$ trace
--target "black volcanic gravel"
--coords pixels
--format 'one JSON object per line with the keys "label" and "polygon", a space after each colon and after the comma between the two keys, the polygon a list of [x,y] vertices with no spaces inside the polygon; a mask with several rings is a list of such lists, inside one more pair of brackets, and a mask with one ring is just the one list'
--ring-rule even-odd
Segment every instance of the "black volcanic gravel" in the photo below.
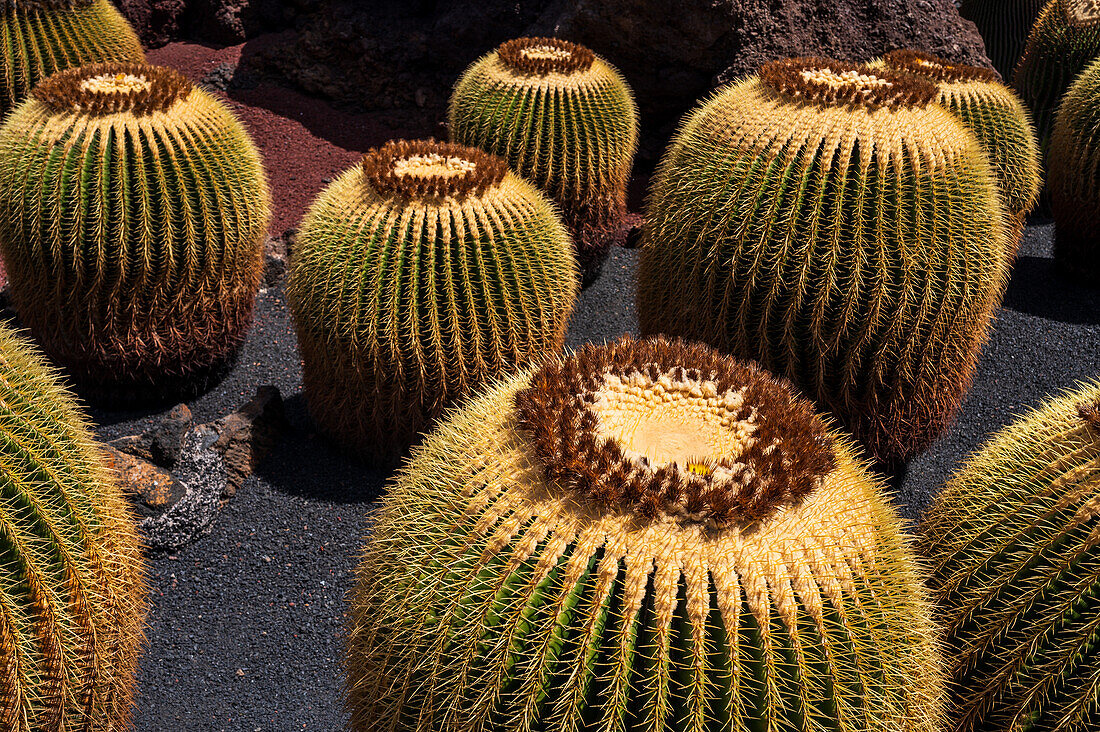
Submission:
{"label": "black volcanic gravel", "polygon": [[[343,727],[340,662],[346,607],[356,553],[368,528],[365,515],[382,491],[386,476],[350,463],[326,447],[312,431],[300,392],[300,371],[282,286],[259,294],[257,320],[237,366],[219,386],[190,404],[198,421],[220,417],[248,399],[260,384],[275,383],[286,397],[292,429],[274,454],[219,515],[210,532],[191,546],[151,561],[152,604],[148,647],[141,663],[135,729],[141,732],[176,730],[335,730]],[[952,430],[912,464],[898,496],[904,515],[913,520],[959,460],[992,432],[1051,393],[1100,374],[1100,295],[1057,279],[1050,267],[1050,225],[1029,226],[1011,283],[970,394]],[[601,280],[583,293],[567,340],[570,346],[636,331],[632,286],[637,252],[618,250],[607,263]],[[151,418],[135,413],[108,413],[97,409],[92,414],[104,438],[137,432]]]}

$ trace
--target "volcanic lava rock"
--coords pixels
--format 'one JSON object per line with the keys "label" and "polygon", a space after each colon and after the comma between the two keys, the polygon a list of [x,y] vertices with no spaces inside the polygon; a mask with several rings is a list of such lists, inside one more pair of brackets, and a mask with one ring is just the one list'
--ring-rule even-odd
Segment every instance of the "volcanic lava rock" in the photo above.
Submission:
{"label": "volcanic lava rock", "polygon": [[865,61],[897,48],[915,48],[966,64],[989,66],[982,40],[972,23],[961,18],[952,0],[833,0],[827,3],[804,0],[683,0],[672,13],[667,2],[647,0],[455,0],[443,4],[424,0],[382,0],[365,4],[357,0],[327,0],[299,14],[302,29],[259,55],[255,62],[280,74],[311,93],[373,109],[416,106],[418,89],[423,107],[442,107],[456,78],[469,63],[507,39],[525,35],[558,37],[584,44],[616,65],[635,89],[644,122],[651,133],[673,121],[717,83],[755,72],[762,62],[786,56],[820,55]]}

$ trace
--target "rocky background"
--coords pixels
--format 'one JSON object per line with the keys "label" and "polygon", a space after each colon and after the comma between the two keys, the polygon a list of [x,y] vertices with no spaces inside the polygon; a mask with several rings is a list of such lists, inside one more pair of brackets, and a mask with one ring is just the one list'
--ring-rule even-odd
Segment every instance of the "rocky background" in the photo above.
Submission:
{"label": "rocky background", "polygon": [[280,80],[310,94],[361,110],[426,108],[429,113],[442,111],[455,79],[470,62],[507,39],[525,35],[557,36],[587,45],[610,60],[624,73],[637,95],[643,118],[643,158],[653,159],[681,115],[717,84],[753,72],[764,60],[795,55],[822,55],[861,61],[897,47],[913,47],[969,64],[990,65],[975,25],[960,17],[952,0],[368,0],[116,0],[150,48],[180,39],[219,45],[243,44],[240,68],[231,70],[235,83],[248,84],[261,77]]}

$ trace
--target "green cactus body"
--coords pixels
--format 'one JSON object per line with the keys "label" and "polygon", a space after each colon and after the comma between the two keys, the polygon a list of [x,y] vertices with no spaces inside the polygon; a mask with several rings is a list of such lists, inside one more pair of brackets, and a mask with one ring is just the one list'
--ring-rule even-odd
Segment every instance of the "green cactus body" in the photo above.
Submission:
{"label": "green cactus body", "polygon": [[151,388],[190,383],[232,358],[249,325],[262,270],[262,246],[270,212],[266,180],[258,153],[239,121],[218,101],[171,69],[133,64],[99,64],[61,72],[43,83],[0,127],[0,245],[9,274],[12,297],[21,319],[48,353],[81,381],[91,385],[126,385]]}
{"label": "green cactus body", "polygon": [[391,462],[441,410],[480,383],[513,371],[526,362],[561,347],[577,292],[577,272],[567,233],[546,196],[508,170],[505,161],[472,148],[441,143],[393,141],[367,154],[360,165],[348,170],[321,194],[305,217],[296,244],[287,290],[304,364],[304,390],[315,421],[339,443],[368,461]]}
{"label": "green cactus body", "polygon": [[1046,152],[1056,112],[1064,94],[1078,74],[1095,58],[1100,55],[1100,7],[1092,0],[1050,0],[1039,15],[1028,39],[1025,50],[1014,73],[1013,84],[1032,113],[1041,149]]}
{"label": "green cactus body", "polygon": [[1094,732],[1100,725],[1100,514],[1100,383],[1092,382],[1049,401],[999,432],[955,474],[925,516],[921,546],[934,572],[931,587],[937,597],[946,633],[945,651],[952,677],[952,732]]}
{"label": "green cactus body", "polygon": [[1013,253],[1017,248],[1024,229],[1026,216],[1036,204],[1041,186],[1040,162],[1037,143],[1028,112],[1017,96],[997,79],[995,74],[987,69],[951,63],[944,59],[914,50],[900,50],[887,53],[883,60],[884,67],[901,73],[912,74],[936,84],[939,91],[938,102],[957,117],[977,138],[992,167],[1000,188]]}
{"label": "green cactus body", "polygon": [[513,170],[545,191],[558,204],[571,233],[583,279],[586,284],[596,279],[611,246],[625,241],[626,191],[638,139],[638,116],[632,93],[616,69],[584,47],[557,39],[525,38],[510,41],[475,62],[458,81],[449,104],[449,128],[452,141],[479,148],[505,158]]}
{"label": "green cactus body", "polygon": [[352,729],[375,732],[530,730],[717,732],[728,730],[881,730],[919,732],[940,730],[942,672],[927,600],[899,520],[849,446],[783,381],[696,344],[624,341],[591,347],[495,385],[454,413],[419,447],[386,496],[362,557],[352,609],[347,664]]}
{"label": "green cactus body", "polygon": [[892,467],[924,449],[950,421],[968,387],[993,312],[1006,283],[1007,238],[995,179],[975,137],[933,100],[936,87],[918,79],[824,59],[793,59],[766,64],[757,77],[724,88],[687,119],[661,162],[650,188],[639,272],[638,309],[642,331],[700,340],[787,377],[823,408],[833,412],[878,461]]}
{"label": "green cactus body", "polygon": [[1048,177],[1052,212],[1055,220],[1054,258],[1061,271],[1068,276],[1096,287],[1100,274],[1100,153],[1097,143],[1100,134],[1100,58],[1090,64],[1072,85],[1064,97],[1056,119],[1049,152]]}
{"label": "green cactus body", "polygon": [[2,84],[0,88],[0,118],[5,116],[20,104],[40,81],[61,70],[97,62],[144,62],[144,53],[140,41],[128,22],[108,0],[3,0],[0,4],[0,35],[4,56]]}
{"label": "green cactus body", "polygon": [[73,400],[38,353],[6,327],[0,327],[0,728],[8,732],[116,732],[128,729],[137,658],[144,638],[146,594],[144,561],[132,514]]}
{"label": "green cactus body", "polygon": [[1004,79],[1010,79],[1024,48],[1033,24],[1041,10],[1048,0],[962,0],[959,6],[959,15],[974,22],[985,43],[986,50],[994,66]]}

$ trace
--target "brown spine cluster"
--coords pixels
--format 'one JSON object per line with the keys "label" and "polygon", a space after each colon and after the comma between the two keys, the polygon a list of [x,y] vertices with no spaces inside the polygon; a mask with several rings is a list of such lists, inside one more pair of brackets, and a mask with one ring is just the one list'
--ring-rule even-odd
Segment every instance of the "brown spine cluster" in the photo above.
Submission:
{"label": "brown spine cluster", "polygon": [[[866,65],[816,57],[799,57],[768,62],[760,67],[759,77],[763,83],[780,93],[820,104],[833,105],[851,104],[877,108],[923,107],[933,102],[937,95],[937,88],[929,82],[884,70],[870,68]],[[817,71],[831,72],[841,74],[852,72],[881,79],[887,83],[872,89],[854,84],[832,85],[807,79],[805,73]]]}
{"label": "brown spine cluster", "polygon": [[[92,116],[98,116],[126,112],[141,116],[168,109],[178,101],[186,98],[193,88],[191,82],[179,72],[170,68],[137,63],[107,62],[63,70],[42,81],[32,92],[33,96],[55,112],[75,111]],[[109,92],[92,92],[82,88],[83,82],[99,76],[120,74],[144,77],[150,84],[149,89]]]}
{"label": "brown spine cluster", "polygon": [[[361,164],[366,182],[380,194],[386,196],[404,196],[416,198],[435,197],[459,197],[469,195],[479,195],[500,184],[508,170],[507,162],[501,158],[472,147],[449,143],[440,142],[430,139],[416,141],[392,140],[370,150],[364,155]],[[434,155],[464,159],[474,164],[473,169],[456,176],[431,176],[397,175],[394,165],[406,158]]]}
{"label": "brown spine cluster", "polygon": [[1061,0],[1060,6],[1067,25],[1078,28],[1090,28],[1100,23],[1100,8],[1095,0]]}
{"label": "brown spine cluster", "polygon": [[[595,59],[593,52],[584,46],[560,39],[539,37],[525,37],[506,42],[497,49],[498,57],[511,68],[523,74],[544,75],[555,73],[567,75],[585,71],[590,68]],[[542,58],[529,56],[523,51],[538,48],[549,48],[564,52],[560,57]]]}
{"label": "brown spine cluster", "polygon": [[0,13],[30,13],[57,10],[68,10],[82,6],[88,5],[94,0],[0,0]]}
{"label": "brown spine cluster", "polygon": [[1084,402],[1077,405],[1077,409],[1078,415],[1094,429],[1100,429],[1100,403],[1096,402]]}
{"label": "brown spine cluster", "polygon": [[988,82],[1000,82],[999,76],[994,70],[962,64],[956,64],[937,56],[912,49],[901,49],[887,53],[884,58],[888,66],[892,69],[926,77],[942,83],[975,81]]}
{"label": "brown spine cluster", "polygon": [[[783,506],[792,505],[815,490],[836,466],[836,457],[827,428],[810,403],[796,395],[789,383],[750,364],[738,362],[704,345],[660,338],[636,340],[626,336],[614,344],[585,346],[566,359],[550,361],[535,374],[529,387],[516,395],[515,402],[520,426],[530,434],[536,456],[543,465],[548,479],[600,504],[619,510],[629,508],[648,520],[664,516],[694,516],[715,527],[767,519]],[[745,389],[742,419],[755,412],[759,427],[743,453],[709,467],[748,466],[749,482],[734,485],[674,464],[655,467],[628,458],[617,443],[597,435],[597,417],[591,408],[598,388],[607,373],[626,377],[638,372],[654,380],[665,374],[674,379],[711,380],[721,391]]]}

